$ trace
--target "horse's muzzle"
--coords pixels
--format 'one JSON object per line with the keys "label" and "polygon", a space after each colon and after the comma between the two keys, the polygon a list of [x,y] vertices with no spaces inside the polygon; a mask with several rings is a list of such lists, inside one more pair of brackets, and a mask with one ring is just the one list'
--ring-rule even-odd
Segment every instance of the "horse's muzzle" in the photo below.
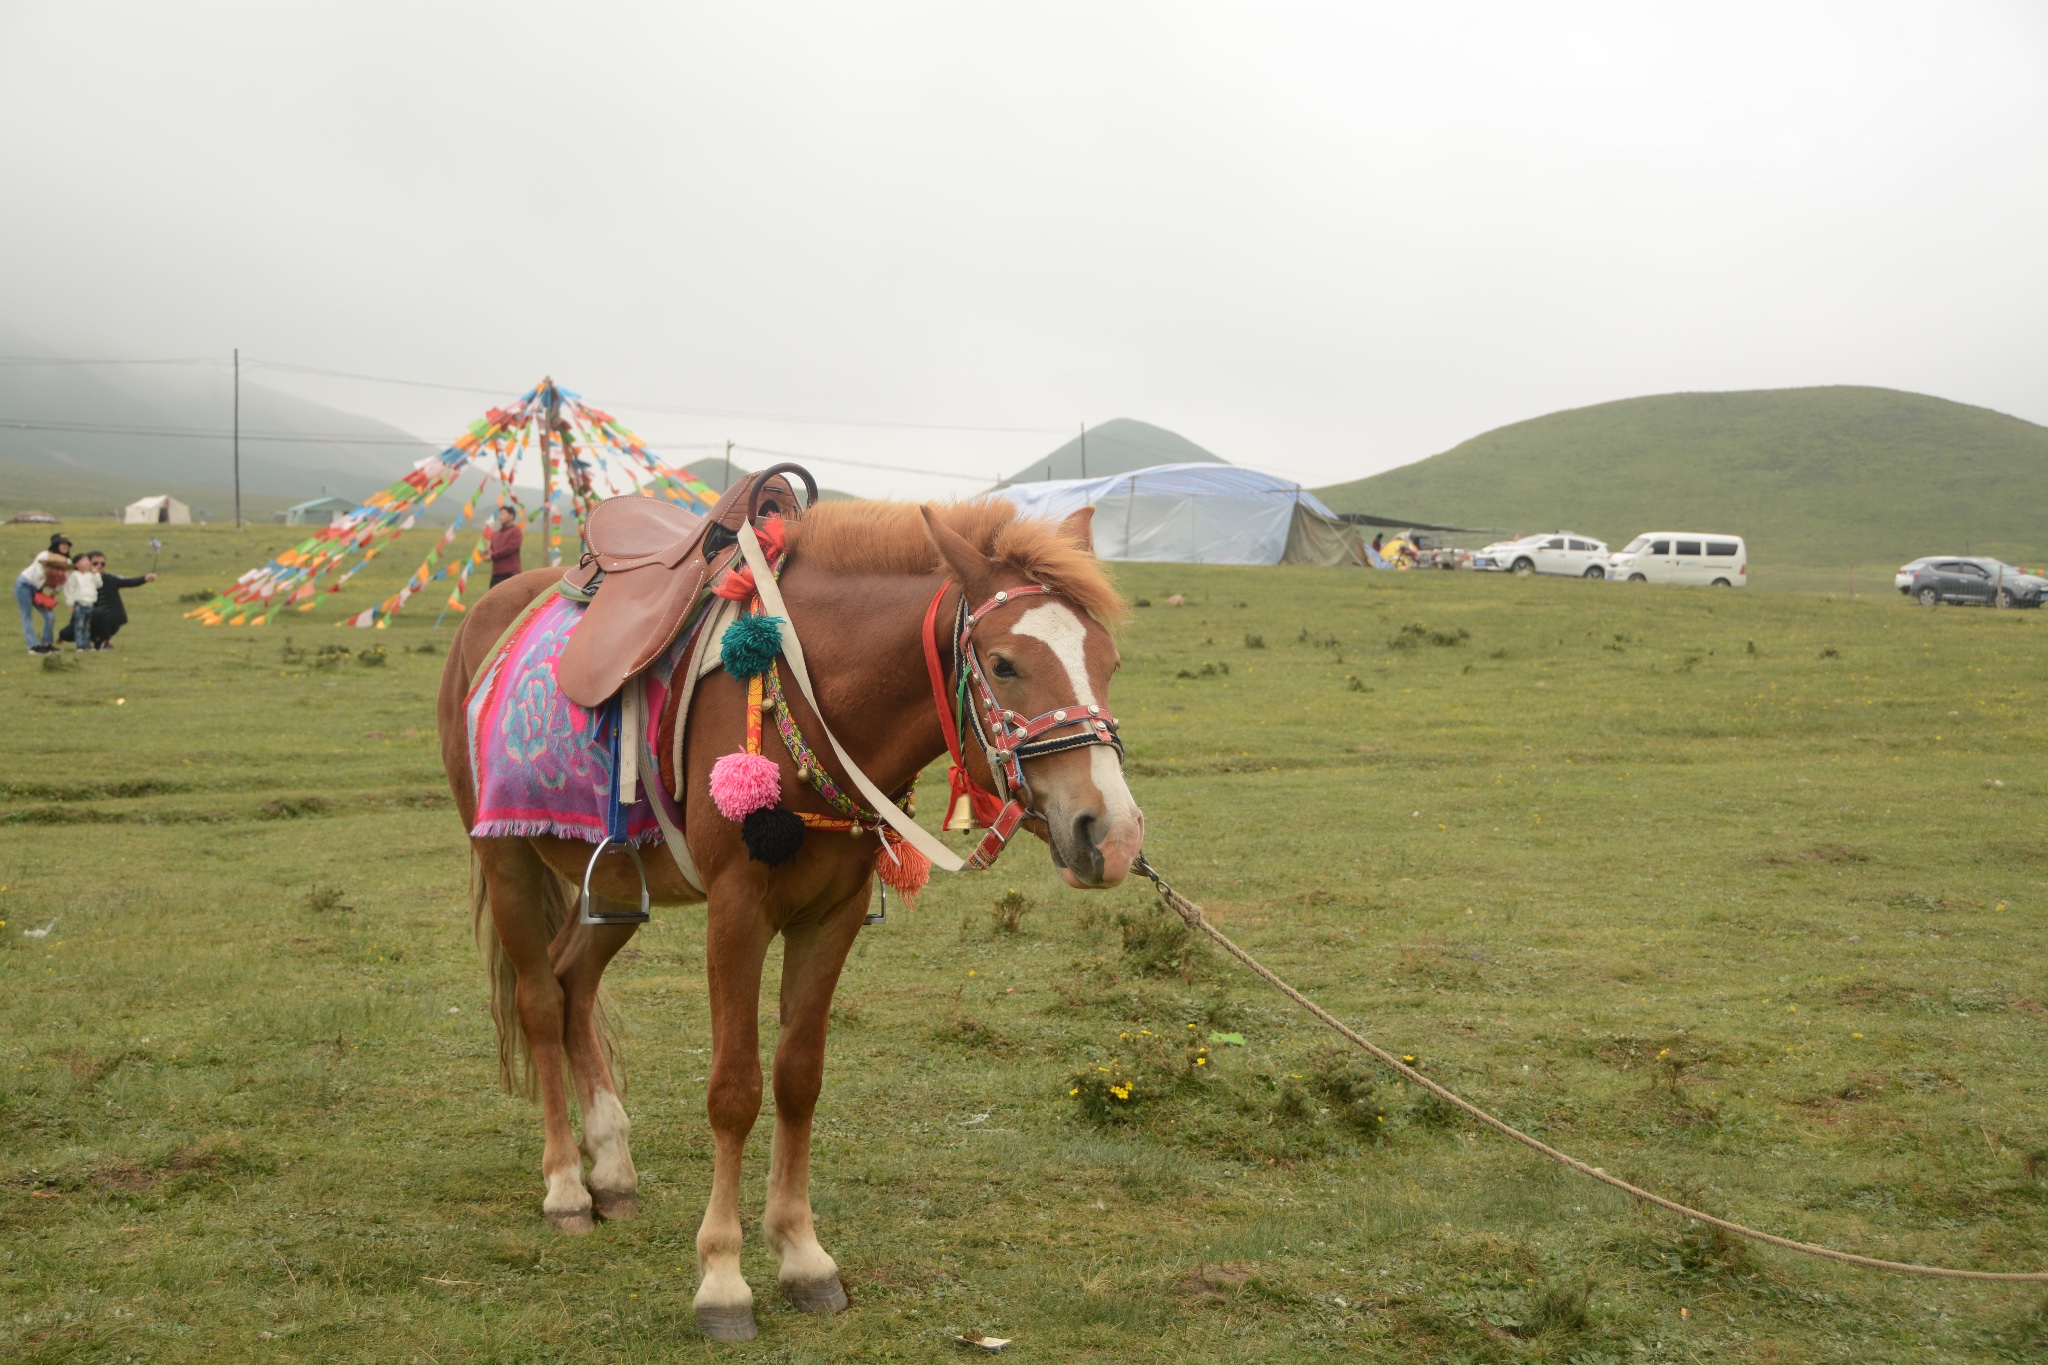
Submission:
{"label": "horse's muzzle", "polygon": [[1143,845],[1143,815],[1134,809],[1122,820],[1109,817],[1099,811],[1084,810],[1065,820],[1052,820],[1051,852],[1067,884],[1078,889],[1100,889],[1117,886],[1126,878]]}

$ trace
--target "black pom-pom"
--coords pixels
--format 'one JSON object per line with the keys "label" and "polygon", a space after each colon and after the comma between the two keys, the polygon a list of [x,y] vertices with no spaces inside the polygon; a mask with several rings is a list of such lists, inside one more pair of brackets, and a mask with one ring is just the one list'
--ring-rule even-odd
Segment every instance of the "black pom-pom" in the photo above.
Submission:
{"label": "black pom-pom", "polygon": [[795,813],[778,806],[755,810],[744,817],[741,830],[743,840],[752,858],[771,866],[777,866],[793,857],[802,846],[807,828]]}

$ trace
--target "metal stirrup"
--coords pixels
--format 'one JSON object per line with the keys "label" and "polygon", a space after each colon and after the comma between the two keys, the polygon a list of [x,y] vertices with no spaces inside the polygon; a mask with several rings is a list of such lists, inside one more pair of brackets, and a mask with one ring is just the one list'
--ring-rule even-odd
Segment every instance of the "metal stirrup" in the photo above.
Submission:
{"label": "metal stirrup", "polygon": [[[642,861],[636,848],[628,842],[607,837],[598,843],[587,866],[581,889],[580,923],[587,925],[641,924],[651,920],[650,907],[651,901]],[[590,882],[598,861],[606,848],[618,843],[632,860],[640,881],[640,907],[638,912],[611,912],[600,914],[593,913]]]}

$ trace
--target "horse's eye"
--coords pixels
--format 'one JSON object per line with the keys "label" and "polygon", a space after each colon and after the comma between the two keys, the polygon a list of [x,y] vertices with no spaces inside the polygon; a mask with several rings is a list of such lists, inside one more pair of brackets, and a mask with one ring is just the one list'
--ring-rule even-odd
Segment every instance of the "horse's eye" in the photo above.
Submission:
{"label": "horse's eye", "polygon": [[993,660],[992,669],[994,676],[1000,679],[1009,680],[1017,677],[1017,671],[1008,659],[997,655]]}

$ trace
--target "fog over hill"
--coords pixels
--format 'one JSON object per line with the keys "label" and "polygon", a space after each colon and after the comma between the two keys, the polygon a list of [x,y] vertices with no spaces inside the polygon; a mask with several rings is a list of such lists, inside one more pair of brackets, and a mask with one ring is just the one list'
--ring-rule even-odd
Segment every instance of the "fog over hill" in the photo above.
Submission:
{"label": "fog over hill", "polygon": [[2048,428],[1987,409],[1888,388],[1833,387],[1648,396],[1555,413],[1492,430],[1420,462],[1316,492],[1333,509],[1461,525],[1535,531],[1570,528],[1619,544],[1647,529],[1683,529],[1744,534],[1756,562],[1811,566],[1859,563],[1888,567],[1919,555],[1973,551],[2023,562],[2048,558]]}
{"label": "fog over hill", "polygon": [[1174,432],[1137,420],[1119,417],[1092,428],[1068,442],[1003,481],[1013,483],[1116,475],[1158,464],[1204,462],[1229,463]]}
{"label": "fog over hill", "polygon": [[[232,487],[233,378],[226,364],[99,365],[58,356],[18,332],[0,327],[0,461],[138,480],[141,485],[228,489]],[[241,471],[244,490],[300,500],[330,493],[357,498],[389,483],[437,448],[389,424],[265,388],[244,374],[241,386]]]}

